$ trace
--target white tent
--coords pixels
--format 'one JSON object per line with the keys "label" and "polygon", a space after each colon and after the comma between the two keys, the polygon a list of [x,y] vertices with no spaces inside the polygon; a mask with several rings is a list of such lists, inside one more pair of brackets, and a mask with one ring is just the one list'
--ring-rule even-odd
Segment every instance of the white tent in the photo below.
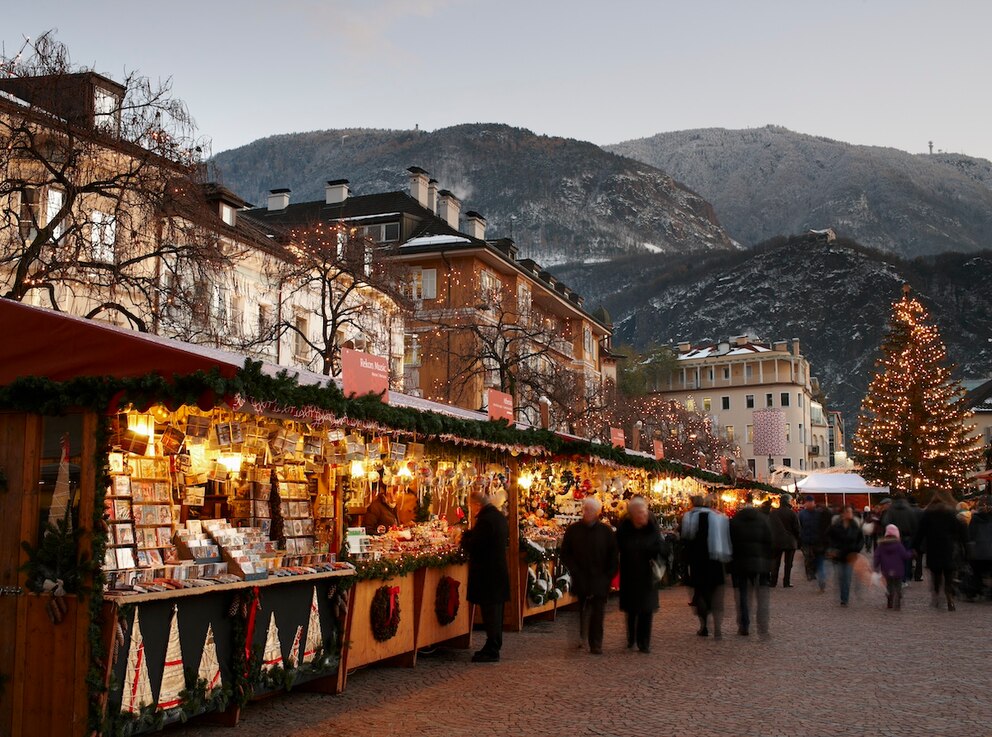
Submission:
{"label": "white tent", "polygon": [[796,483],[796,487],[800,493],[813,494],[821,493],[828,494],[842,494],[846,498],[847,494],[869,494],[890,495],[889,487],[879,487],[869,486],[860,475],[853,473],[812,473]]}

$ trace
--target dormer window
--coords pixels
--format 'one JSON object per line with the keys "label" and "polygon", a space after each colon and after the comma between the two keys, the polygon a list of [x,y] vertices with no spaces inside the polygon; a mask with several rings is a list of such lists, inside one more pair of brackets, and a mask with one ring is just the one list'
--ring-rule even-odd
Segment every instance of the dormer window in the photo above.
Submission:
{"label": "dormer window", "polygon": [[224,223],[232,227],[236,225],[236,212],[235,208],[228,204],[221,201],[220,206],[220,217]]}
{"label": "dormer window", "polygon": [[120,97],[115,93],[105,88],[98,86],[94,86],[94,92],[93,107],[94,115],[93,119],[95,128],[101,129],[115,134],[119,133],[120,123]]}

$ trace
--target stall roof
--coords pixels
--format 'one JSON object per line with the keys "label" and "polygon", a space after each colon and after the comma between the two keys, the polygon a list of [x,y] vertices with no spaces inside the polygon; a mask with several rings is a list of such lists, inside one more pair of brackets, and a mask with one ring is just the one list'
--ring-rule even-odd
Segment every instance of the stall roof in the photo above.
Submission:
{"label": "stall roof", "polygon": [[[0,333],[5,339],[0,350],[0,385],[7,385],[19,377],[40,376],[58,381],[91,376],[135,377],[156,373],[165,376],[217,369],[225,376],[232,377],[245,364],[246,356],[212,347],[192,344],[14,301],[0,299]],[[488,420],[485,414],[390,391],[389,404],[474,420]],[[263,362],[261,371],[273,377],[284,370],[303,385],[326,384],[331,378],[315,372]]]}
{"label": "stall roof", "polygon": [[874,493],[889,494],[889,487],[881,487],[869,486],[861,475],[851,473],[812,473],[805,478],[797,482],[796,486],[800,491],[810,493],[844,493],[857,494]]}

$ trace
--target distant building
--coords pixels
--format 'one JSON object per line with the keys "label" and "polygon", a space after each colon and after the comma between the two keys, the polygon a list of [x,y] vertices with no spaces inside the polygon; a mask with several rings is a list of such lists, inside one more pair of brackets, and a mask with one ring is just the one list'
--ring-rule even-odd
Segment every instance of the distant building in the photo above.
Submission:
{"label": "distant building", "polygon": [[[992,377],[987,379],[969,380],[962,381],[962,386],[966,391],[965,400],[966,406],[974,412],[974,417],[972,421],[976,426],[975,434],[980,440],[987,453],[992,445]],[[985,468],[985,458],[983,457],[980,466]]]}

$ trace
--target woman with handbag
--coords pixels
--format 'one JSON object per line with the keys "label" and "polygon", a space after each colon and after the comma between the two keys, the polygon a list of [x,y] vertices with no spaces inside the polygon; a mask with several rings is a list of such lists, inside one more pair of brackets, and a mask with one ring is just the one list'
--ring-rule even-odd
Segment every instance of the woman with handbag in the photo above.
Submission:
{"label": "woman with handbag", "polygon": [[627,647],[631,649],[636,645],[641,653],[650,652],[650,639],[653,613],[659,607],[658,586],[664,573],[660,564],[664,544],[657,524],[650,514],[645,499],[639,495],[628,501],[628,515],[620,522],[617,532],[620,568],[620,609],[626,613]]}

